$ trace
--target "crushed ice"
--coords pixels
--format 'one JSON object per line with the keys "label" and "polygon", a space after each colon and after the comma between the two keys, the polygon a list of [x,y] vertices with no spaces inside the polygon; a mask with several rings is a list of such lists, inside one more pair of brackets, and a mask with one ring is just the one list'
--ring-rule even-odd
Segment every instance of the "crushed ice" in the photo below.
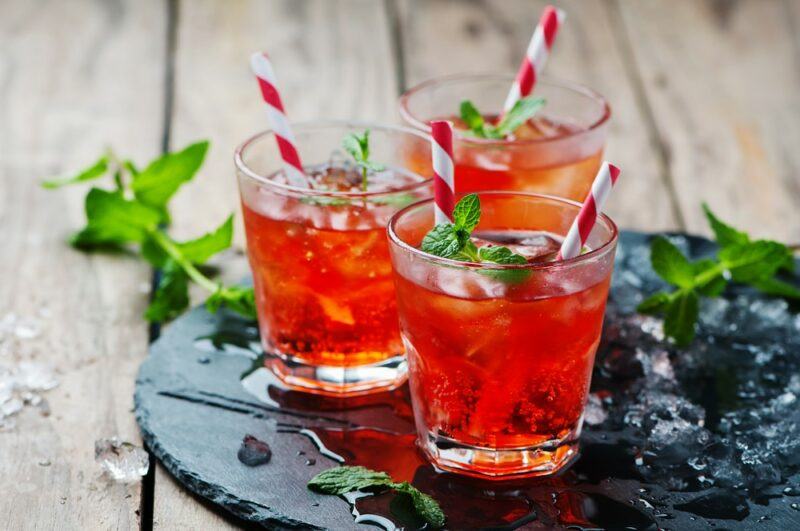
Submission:
{"label": "crushed ice", "polygon": [[[49,406],[41,394],[58,386],[58,380],[53,369],[48,365],[31,359],[29,342],[39,336],[42,330],[40,320],[33,318],[21,317],[13,313],[8,313],[0,319],[0,429],[12,429],[15,425],[14,416],[27,407],[35,407],[44,415],[49,414]],[[39,312],[39,317],[46,317],[49,313],[44,309]]]}
{"label": "crushed ice", "polygon": [[[602,421],[637,434],[635,464],[645,480],[675,491],[714,487],[745,491],[753,495],[772,485],[780,485],[800,470],[800,318],[785,300],[757,296],[743,289],[734,289],[728,297],[703,300],[696,340],[687,349],[678,349],[664,339],[660,319],[636,314],[635,308],[645,295],[665,287],[649,266],[649,253],[646,245],[620,246],[617,268],[624,274],[614,276],[603,346],[598,353],[598,390],[611,393]],[[694,242],[682,237],[672,237],[673,243],[696,257],[709,249],[693,249]],[[596,424],[599,404],[592,394],[587,407],[587,425]],[[612,382],[605,391],[601,382]]]}
{"label": "crushed ice", "polygon": [[149,455],[145,450],[131,443],[122,441],[116,437],[95,440],[95,460],[112,479],[125,483],[135,482],[147,473],[149,466]]}

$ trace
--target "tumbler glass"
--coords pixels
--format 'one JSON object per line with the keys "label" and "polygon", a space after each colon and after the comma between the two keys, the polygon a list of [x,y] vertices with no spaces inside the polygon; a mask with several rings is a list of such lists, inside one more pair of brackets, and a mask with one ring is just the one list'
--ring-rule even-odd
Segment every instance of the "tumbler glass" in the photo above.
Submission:
{"label": "tumbler glass", "polygon": [[[429,200],[406,207],[393,216],[388,227],[397,293],[401,332],[408,357],[410,389],[420,447],[438,468],[469,475],[494,478],[518,477],[553,474],[575,458],[590,382],[595,353],[599,343],[617,243],[617,228],[607,216],[601,214],[587,242],[588,251],[573,259],[506,265],[487,263],[475,264],[437,257],[419,250],[421,240],[433,225],[433,202]],[[479,192],[482,214],[473,236],[506,244],[518,241],[517,250],[544,237],[558,241],[566,234],[581,205],[556,197],[525,193]]]}
{"label": "tumbler glass", "polygon": [[[399,332],[393,281],[385,229],[388,219],[401,207],[431,195],[429,139],[425,135],[407,128],[351,122],[319,122],[294,125],[295,141],[309,175],[323,176],[310,188],[291,186],[285,176],[273,131],[265,131],[247,140],[236,150],[235,161],[243,210],[249,260],[253,275],[261,338],[266,354],[266,364],[289,386],[315,393],[344,396],[394,388],[405,381],[407,368]],[[343,176],[359,178],[361,170],[341,148],[342,138],[351,133],[359,134],[370,129],[370,159],[386,167],[369,177],[366,191],[355,182],[351,187]]]}

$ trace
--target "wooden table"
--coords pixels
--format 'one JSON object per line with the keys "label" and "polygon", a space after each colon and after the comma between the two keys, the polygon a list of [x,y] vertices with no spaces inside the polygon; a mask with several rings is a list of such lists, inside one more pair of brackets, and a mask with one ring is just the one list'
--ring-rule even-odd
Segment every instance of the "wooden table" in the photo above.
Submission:
{"label": "wooden table", "polygon": [[[398,92],[431,76],[461,71],[514,71],[545,1],[533,0],[281,0],[193,1],[165,0],[4,0],[0,6],[0,274],[0,314],[34,315],[44,306],[50,313],[41,336],[25,343],[32,356],[58,366],[60,386],[47,394],[53,412],[48,418],[27,410],[17,420],[16,430],[0,432],[0,528],[5,529],[181,529],[224,528],[234,524],[181,489],[159,465],[139,485],[114,484],[103,477],[93,459],[93,441],[116,434],[135,443],[140,440],[131,410],[135,373],[148,348],[149,330],[141,317],[152,272],[145,264],[123,256],[85,255],[68,248],[63,239],[83,222],[81,188],[49,193],[38,186],[39,179],[87,165],[108,145],[142,163],[165,149],[209,137],[213,146],[200,176],[174,200],[174,235],[194,236],[215,226],[238,205],[232,170],[232,148],[250,133],[264,127],[264,116],[247,62],[252,50],[269,50],[279,75],[290,117],[299,120],[322,117],[396,120]],[[570,14],[547,68],[549,74],[586,83],[607,96],[614,110],[607,153],[626,173],[608,209],[622,227],[648,230],[676,229],[708,234],[699,204],[705,199],[720,216],[758,235],[798,242],[800,233],[800,1],[796,0],[568,0],[556,2]],[[227,278],[239,278],[245,269],[240,253],[221,258]]]}

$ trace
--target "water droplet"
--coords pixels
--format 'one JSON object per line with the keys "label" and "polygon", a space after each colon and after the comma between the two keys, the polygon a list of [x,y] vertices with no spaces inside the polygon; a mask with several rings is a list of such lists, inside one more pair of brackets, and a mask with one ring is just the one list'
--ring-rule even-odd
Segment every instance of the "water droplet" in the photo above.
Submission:
{"label": "water droplet", "polygon": [[305,461],[306,466],[312,466],[316,464],[316,459],[312,458],[310,458]]}

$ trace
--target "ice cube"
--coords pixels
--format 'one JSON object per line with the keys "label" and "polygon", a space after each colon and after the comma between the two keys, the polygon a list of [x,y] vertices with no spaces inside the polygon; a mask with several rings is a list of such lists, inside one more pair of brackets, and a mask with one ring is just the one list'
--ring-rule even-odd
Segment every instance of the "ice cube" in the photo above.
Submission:
{"label": "ice cube", "polygon": [[112,479],[120,482],[127,483],[134,482],[146,474],[149,468],[149,455],[140,447],[128,442],[121,441],[116,437],[95,440],[95,459]]}
{"label": "ice cube", "polygon": [[31,391],[46,391],[55,388],[58,384],[55,374],[51,368],[42,364],[34,362],[21,362],[18,367],[18,372],[17,381],[20,386]]}
{"label": "ice cube", "polygon": [[592,426],[602,424],[607,419],[608,415],[603,405],[602,400],[596,393],[589,394],[589,398],[584,411],[584,421],[587,425]]}
{"label": "ice cube", "polygon": [[553,234],[536,231],[482,231],[476,233],[473,239],[478,247],[505,246],[513,252],[526,258],[529,263],[554,261],[561,244],[561,238]]}

